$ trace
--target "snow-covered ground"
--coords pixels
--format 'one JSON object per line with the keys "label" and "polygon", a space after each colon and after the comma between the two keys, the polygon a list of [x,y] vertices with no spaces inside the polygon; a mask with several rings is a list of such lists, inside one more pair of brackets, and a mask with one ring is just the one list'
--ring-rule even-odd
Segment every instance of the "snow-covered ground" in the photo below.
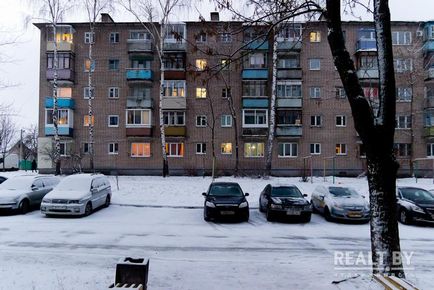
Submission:
{"label": "snow-covered ground", "polygon": [[[103,209],[86,218],[45,218],[37,210],[25,215],[0,215],[0,289],[39,289],[44,290],[73,289],[86,290],[105,289],[113,281],[116,262],[123,257],[150,257],[149,289],[198,289],[219,290],[226,289],[381,289],[369,280],[370,270],[347,271],[334,269],[334,251],[362,251],[367,254],[370,248],[369,225],[328,223],[321,216],[315,215],[309,224],[269,223],[257,209],[259,193],[267,183],[294,183],[308,196],[315,186],[324,182],[322,178],[315,178],[313,183],[302,183],[299,178],[281,178],[259,179],[223,177],[217,181],[238,181],[244,191],[250,193],[251,217],[249,223],[208,223],[203,221],[201,208],[203,203],[202,192],[206,191],[211,179],[199,177],[132,177],[122,176],[118,179],[119,191],[114,177],[110,177],[113,190],[113,204],[107,209]],[[414,252],[411,268],[407,270],[407,277],[421,289],[434,289],[432,270],[434,266],[434,228],[430,227],[400,225],[402,251]],[[362,193],[368,192],[366,179],[338,178],[336,183],[351,185]],[[416,185],[414,179],[402,179],[397,184],[415,185],[430,189],[434,188],[432,179],[419,179]],[[335,285],[330,282],[339,280],[347,275],[362,274],[359,278]]]}

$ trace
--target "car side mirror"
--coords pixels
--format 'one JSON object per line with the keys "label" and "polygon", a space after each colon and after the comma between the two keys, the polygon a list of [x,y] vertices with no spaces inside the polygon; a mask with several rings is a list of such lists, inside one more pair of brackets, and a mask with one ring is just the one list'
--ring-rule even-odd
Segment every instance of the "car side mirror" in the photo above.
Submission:
{"label": "car side mirror", "polygon": [[303,197],[308,197],[308,195],[307,194],[303,194]]}
{"label": "car side mirror", "polygon": [[320,194],[319,199],[323,201],[324,200],[324,196],[322,194],[321,196]]}
{"label": "car side mirror", "polygon": [[91,193],[93,194],[97,192],[99,190],[96,188],[91,188]]}
{"label": "car side mirror", "polygon": [[363,196],[361,197],[365,199],[367,197],[365,195],[361,195]]}
{"label": "car side mirror", "polygon": [[245,196],[249,196],[249,193],[245,193]]}
{"label": "car side mirror", "polygon": [[206,193],[206,192],[203,192],[202,194],[205,198],[207,194]]}
{"label": "car side mirror", "polygon": [[34,185],[32,185],[31,188],[32,191],[37,191],[39,188]]}

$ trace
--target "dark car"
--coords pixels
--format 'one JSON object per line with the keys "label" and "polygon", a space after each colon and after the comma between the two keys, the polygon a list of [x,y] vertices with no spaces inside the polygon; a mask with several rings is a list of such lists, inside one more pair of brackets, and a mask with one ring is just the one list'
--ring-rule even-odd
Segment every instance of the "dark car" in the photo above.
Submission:
{"label": "dark car", "polygon": [[1,176],[0,177],[0,184],[3,183],[6,179],[7,181],[7,177]]}
{"label": "dark car", "polygon": [[244,221],[249,221],[249,205],[245,197],[249,195],[248,193],[244,194],[239,184],[232,182],[213,182],[210,186],[207,192],[202,194],[205,198],[204,207],[204,220],[208,221],[217,219],[234,218]]}
{"label": "dark car", "polygon": [[259,203],[259,210],[266,213],[267,220],[270,221],[274,220],[279,217],[282,218],[287,218],[298,219],[304,222],[308,222],[311,220],[312,208],[310,202],[304,198],[308,195],[303,195],[295,185],[273,186],[268,184],[260,194]]}
{"label": "dark car", "polygon": [[397,192],[398,216],[399,221],[404,224],[410,224],[414,222],[427,222],[434,223],[434,195],[428,191],[424,189],[413,187],[398,187]]}

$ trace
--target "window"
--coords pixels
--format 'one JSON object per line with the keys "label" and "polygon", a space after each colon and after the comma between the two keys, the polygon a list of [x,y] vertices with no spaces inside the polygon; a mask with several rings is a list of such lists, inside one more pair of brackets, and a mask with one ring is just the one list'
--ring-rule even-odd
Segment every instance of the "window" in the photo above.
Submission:
{"label": "window", "polygon": [[362,158],[366,158],[366,153],[365,146],[363,144],[359,144],[359,157]]}
{"label": "window", "polygon": [[226,33],[220,33],[220,41],[224,43],[228,43],[232,42],[232,37],[231,33],[224,32]]}
{"label": "window", "polygon": [[377,56],[368,55],[366,56],[361,56],[359,59],[359,68],[362,69],[378,69],[378,63]]}
{"label": "window", "polygon": [[111,32],[110,35],[109,39],[110,43],[115,44],[115,43],[119,43],[119,32]]}
{"label": "window", "polygon": [[185,58],[183,54],[171,54],[165,53],[164,55],[163,62],[164,68],[168,70],[184,70],[185,68]]}
{"label": "window", "polygon": [[119,98],[119,88],[117,87],[109,87],[108,92],[108,98],[117,98],[115,99]]}
{"label": "window", "polygon": [[231,63],[230,59],[221,59],[220,61],[220,65],[222,70],[230,70],[230,63]]}
{"label": "window", "polygon": [[267,96],[267,82],[265,81],[243,81],[242,84],[242,95],[246,97],[262,97]]}
{"label": "window", "polygon": [[[59,126],[63,126],[61,125],[68,126],[69,124],[69,110],[65,109],[58,109],[58,113],[57,120]],[[53,109],[47,109],[46,112],[46,125],[53,125]]]}
{"label": "window", "polygon": [[151,65],[151,61],[146,59],[140,59],[134,58],[136,59],[131,59],[131,68],[138,69],[150,69]]}
{"label": "window", "polygon": [[205,70],[207,67],[207,60],[205,59],[196,59],[195,63],[196,69],[196,70],[201,71]]}
{"label": "window", "polygon": [[85,59],[84,67],[84,71],[87,72],[89,72],[91,70],[93,73],[95,70],[95,60]]}
{"label": "window", "polygon": [[201,87],[197,87],[196,90],[196,98],[206,98],[207,92],[206,88]]}
{"label": "window", "polygon": [[344,88],[342,87],[336,87],[336,98],[341,99],[346,98],[346,93]]}
{"label": "window", "polygon": [[130,156],[133,157],[150,157],[151,155],[151,151],[150,153],[151,148],[150,143],[131,143],[131,151]]}
{"label": "window", "polygon": [[243,67],[246,68],[266,68],[266,54],[262,53],[251,53],[244,58],[244,62]]}
{"label": "window", "polygon": [[410,87],[397,87],[397,94],[396,92],[397,101],[402,102],[410,102],[412,99],[412,88]]}
{"label": "window", "polygon": [[314,127],[318,127],[322,126],[322,116],[320,115],[312,115],[311,118],[310,125]]}
{"label": "window", "polygon": [[118,143],[109,143],[108,146],[108,154],[111,155],[117,155],[119,151],[118,152],[119,148],[119,147]]}
{"label": "window", "polygon": [[309,34],[309,38],[310,42],[320,42],[321,40],[321,33],[318,31],[311,31]]}
{"label": "window", "polygon": [[169,111],[165,111],[167,112],[163,112],[163,120],[165,125],[172,126],[185,126],[185,112]]}
{"label": "window", "polygon": [[84,38],[84,42],[87,44],[94,43],[95,41],[95,33],[93,32],[85,32]]}
{"label": "window", "polygon": [[266,128],[268,125],[268,110],[262,109],[253,110],[249,110],[245,109],[247,110],[243,110],[243,127]]}
{"label": "window", "polygon": [[321,66],[321,60],[319,59],[309,59],[309,70],[320,70]]}
{"label": "window", "polygon": [[411,129],[412,123],[411,116],[409,115],[398,115],[396,118],[396,129]]}
{"label": "window", "polygon": [[229,98],[231,94],[231,88],[223,88],[222,91],[222,98]]}
{"label": "window", "polygon": [[232,116],[230,115],[222,115],[221,118],[221,127],[232,127]]}
{"label": "window", "polygon": [[204,115],[198,115],[200,116],[196,116],[196,127],[206,127],[207,125],[207,117]]}
{"label": "window", "polygon": [[412,147],[410,143],[395,143],[394,146],[394,151],[396,156],[399,157],[407,157],[411,156]]}
{"label": "window", "polygon": [[346,116],[344,115],[337,115],[336,118],[336,127],[346,127]]}
{"label": "window", "polygon": [[374,41],[375,39],[375,30],[373,29],[363,28],[359,30],[358,35],[359,39],[362,40],[370,40]]}
{"label": "window", "polygon": [[109,66],[108,64],[109,70],[118,70],[119,68],[119,60],[117,59],[109,59]]}
{"label": "window", "polygon": [[62,157],[66,157],[70,156],[70,150],[69,146],[70,147],[69,143],[65,142],[60,142],[60,156]]}
{"label": "window", "polygon": [[164,94],[165,97],[185,97],[185,85],[186,85],[185,81],[175,80],[167,80],[169,81],[165,81],[163,86]]}
{"label": "window", "polygon": [[72,98],[72,88],[68,87],[58,87],[57,90],[57,96],[60,98]]}
{"label": "window", "polygon": [[83,94],[84,99],[88,99],[90,98],[94,99],[94,91],[95,91],[94,87],[84,87]]}
{"label": "window", "polygon": [[321,88],[319,87],[310,87],[309,90],[309,97],[312,98],[321,98]]}
{"label": "window", "polygon": [[89,152],[89,143],[85,142],[83,143],[82,144],[82,153],[85,154],[89,154],[90,150]]}
{"label": "window", "polygon": [[54,42],[55,39],[57,43],[63,42],[67,42],[72,43],[74,30],[71,25],[57,25],[56,30],[56,35],[53,35],[53,29],[54,29],[53,25],[49,25],[48,27],[47,25],[47,41],[52,42]]}
{"label": "window", "polygon": [[166,152],[168,157],[183,157],[184,155],[184,143],[166,143]]}
{"label": "window", "polygon": [[428,143],[427,146],[427,157],[434,157],[434,143]]}
{"label": "window", "polygon": [[[83,124],[84,127],[88,127],[91,123],[92,126],[94,126],[94,119],[95,119],[93,115],[92,114],[91,118],[88,116],[90,115],[84,115]],[[89,119],[90,120],[92,121],[90,123]]]}
{"label": "window", "polygon": [[151,124],[151,110],[147,109],[148,110],[134,109],[130,109],[126,110],[126,126],[129,127],[149,127]]}
{"label": "window", "polygon": [[221,154],[232,154],[232,143],[222,143],[221,146]]}
{"label": "window", "polygon": [[130,31],[129,34],[129,40],[141,40],[150,41],[151,39],[151,35],[146,31],[142,31],[138,30],[140,31]]}
{"label": "window", "polygon": [[321,144],[319,143],[311,143],[310,146],[310,154],[313,155],[317,155],[321,154]]}
{"label": "window", "polygon": [[296,55],[290,55],[282,56],[282,58],[279,58],[277,67],[283,69],[300,68],[300,58],[298,54]]}
{"label": "window", "polygon": [[206,154],[206,143],[196,143],[196,154]]}
{"label": "window", "polygon": [[278,82],[277,85],[277,97],[282,98],[300,98],[302,97],[301,92],[301,83],[287,82]]}
{"label": "window", "polygon": [[347,153],[347,149],[346,144],[336,144],[336,155],[346,155]]}
{"label": "window", "polygon": [[302,115],[300,110],[279,110],[276,112],[277,118],[277,124],[280,125],[297,125],[295,126],[301,125]]}
{"label": "window", "polygon": [[[71,54],[67,53],[58,53],[58,59],[57,68],[60,69],[69,69],[72,67],[73,67],[72,61],[73,59]],[[49,53],[48,55],[47,53],[47,68],[49,69],[53,69],[54,67],[54,55],[53,53]]]}
{"label": "window", "polygon": [[278,32],[278,40],[282,39],[283,40],[296,41],[301,39],[302,33],[302,25],[299,23],[287,23],[280,27],[280,28]]}
{"label": "window", "polygon": [[298,153],[298,144],[296,143],[279,143],[279,157],[297,157]]}
{"label": "window", "polygon": [[392,44],[395,45],[410,45],[412,42],[411,36],[411,32],[409,31],[392,31]]}
{"label": "window", "polygon": [[264,143],[245,143],[244,146],[244,157],[249,158],[259,157],[263,157],[264,155]]}
{"label": "window", "polygon": [[205,32],[201,31],[196,37],[196,42],[203,43],[207,41],[207,34]]}
{"label": "window", "polygon": [[185,31],[186,25],[184,24],[169,24],[167,25],[166,26],[166,30],[164,42],[167,43],[171,43],[182,42],[185,38]]}
{"label": "window", "polygon": [[118,127],[119,125],[119,116],[117,115],[109,115],[108,118],[108,127]]}
{"label": "window", "polygon": [[394,67],[396,72],[400,73],[405,72],[412,71],[412,59],[408,58],[409,59],[401,58],[395,58],[394,61]]}

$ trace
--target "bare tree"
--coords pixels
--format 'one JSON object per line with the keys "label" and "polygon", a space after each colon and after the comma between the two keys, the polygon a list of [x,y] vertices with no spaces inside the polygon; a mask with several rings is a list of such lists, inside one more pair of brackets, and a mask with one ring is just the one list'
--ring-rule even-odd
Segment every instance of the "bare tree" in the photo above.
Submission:
{"label": "bare tree", "polygon": [[13,140],[14,140],[16,131],[14,122],[11,115],[6,113],[4,113],[0,115],[0,152],[2,156],[3,162],[3,171],[5,171],[5,159],[8,154],[10,148]]}
{"label": "bare tree", "polygon": [[26,129],[26,132],[23,138],[23,145],[25,146],[23,151],[24,155],[22,159],[27,160],[30,158],[36,159],[37,157],[38,145],[38,129],[37,125],[32,125],[30,128]]}
{"label": "bare tree", "polygon": [[[163,103],[165,79],[165,71],[164,62],[165,58],[164,41],[167,37],[173,34],[178,40],[182,41],[185,36],[173,31],[170,26],[170,18],[175,10],[185,5],[187,0],[160,0],[156,1],[146,0],[138,0],[134,1],[130,0],[120,0],[120,4],[130,13],[131,13],[147,32],[149,33],[153,40],[155,47],[156,54],[158,58],[160,66],[159,102],[159,121],[163,169],[163,178],[169,174],[169,168],[166,150],[166,140],[165,127],[162,107]],[[158,18],[160,19],[158,24],[154,21]]]}
{"label": "bare tree", "polygon": [[95,155],[94,146],[94,113],[92,103],[96,95],[95,90],[92,79],[94,67],[93,49],[93,45],[95,41],[95,30],[96,22],[98,17],[102,11],[109,10],[113,9],[113,0],[81,0],[87,12],[88,19],[89,23],[90,34],[90,38],[88,42],[88,54],[87,59],[89,67],[88,68],[88,93],[89,91],[88,100],[88,128],[89,148],[90,166],[90,170],[94,171],[94,153]]}

